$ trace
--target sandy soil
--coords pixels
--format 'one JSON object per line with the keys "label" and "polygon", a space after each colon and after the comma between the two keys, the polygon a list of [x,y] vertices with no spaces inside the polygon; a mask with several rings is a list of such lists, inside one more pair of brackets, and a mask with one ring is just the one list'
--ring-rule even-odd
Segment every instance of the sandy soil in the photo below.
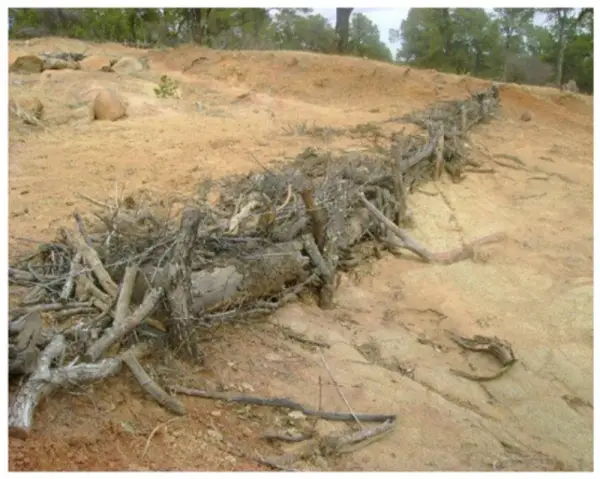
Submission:
{"label": "sandy soil", "polygon": [[[331,344],[323,355],[354,411],[399,414],[399,423],[392,435],[354,453],[297,465],[306,469],[354,470],[593,470],[593,328],[592,311],[593,125],[592,98],[546,89],[504,85],[501,92],[502,108],[498,119],[472,131],[473,157],[496,169],[494,174],[471,174],[459,185],[445,179],[409,197],[417,220],[413,235],[434,249],[445,249],[481,235],[504,230],[509,238],[504,243],[484,248],[481,259],[447,266],[425,265],[408,256],[386,257],[342,278],[335,311],[322,311],[308,300],[285,307],[262,324],[219,328],[206,344],[208,362],[203,368],[175,361],[168,363],[174,382],[199,387],[252,391],[257,395],[289,397],[308,405],[343,411],[347,409],[327,375],[318,352],[285,336],[285,328]],[[101,200],[112,196],[117,183],[133,194],[148,194],[176,202],[190,195],[203,178],[255,170],[255,159],[284,161],[311,145],[334,150],[370,146],[370,140],[345,136],[321,139],[284,132],[304,122],[321,126],[347,127],[400,115],[442,99],[458,98],[487,83],[476,79],[415,70],[358,59],[289,52],[220,52],[193,47],[149,52],[109,44],[89,45],[61,38],[9,43],[11,60],[24,53],[58,50],[81,51],[100,56],[148,56],[150,69],[130,76],[88,71],[59,71],[37,75],[10,75],[10,93],[34,93],[46,104],[46,131],[11,123],[9,155],[9,218],[11,258],[33,247],[21,238],[50,239],[60,225],[70,224],[74,208],[85,214],[92,207],[76,195],[80,192]],[[146,397],[127,371],[118,377],[83,389],[56,394],[38,406],[33,434],[27,441],[9,440],[9,467],[16,470],[262,470],[252,456],[273,454],[278,449],[258,439],[269,425],[303,426],[283,412],[182,397],[190,416],[176,420]],[[520,361],[498,381],[478,383],[449,374],[449,368],[487,370],[495,366],[484,357],[462,353],[443,333],[450,328],[464,335],[495,335],[511,342]],[[115,86],[129,102],[130,118],[115,123],[89,122],[82,113],[95,87]],[[162,73],[181,81],[183,98],[158,100],[152,90]],[[316,427],[324,432],[335,426],[320,420]],[[392,123],[386,126],[386,134],[402,127]],[[518,120],[527,109],[533,121]],[[513,154],[518,161],[496,156]]]}

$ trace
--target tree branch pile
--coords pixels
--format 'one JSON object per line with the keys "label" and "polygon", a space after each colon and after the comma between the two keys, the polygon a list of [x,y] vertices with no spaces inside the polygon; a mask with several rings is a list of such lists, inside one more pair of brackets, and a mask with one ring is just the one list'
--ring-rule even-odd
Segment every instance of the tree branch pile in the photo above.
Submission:
{"label": "tree branch pile", "polygon": [[[448,252],[432,252],[412,238],[406,227],[411,215],[405,200],[416,184],[438,178],[446,171],[458,182],[469,159],[462,145],[468,129],[492,116],[499,103],[498,89],[494,86],[460,102],[438,106],[419,117],[428,135],[408,138],[399,133],[393,138],[389,153],[383,157],[322,155],[310,149],[282,168],[263,169],[251,175],[231,177],[216,184],[206,183],[178,218],[160,217],[150,204],[139,204],[129,197],[112,205],[84,197],[101,209],[95,214],[98,221],[85,223],[76,212],[74,227],[61,229],[54,242],[41,245],[32,256],[9,268],[9,283],[28,288],[20,306],[9,311],[9,373],[28,377],[9,408],[9,424],[13,433],[25,438],[31,427],[35,407],[43,397],[58,388],[115,375],[124,362],[144,389],[163,406],[178,414],[185,414],[185,408],[146,373],[138,360],[157,344],[168,344],[171,350],[199,362],[202,358],[201,343],[203,331],[221,323],[269,314],[307,289],[316,292],[321,308],[333,308],[338,273],[363,261],[367,242],[377,242],[389,249],[406,249],[427,262],[447,264],[472,257],[475,246],[501,239],[503,235],[493,235]],[[209,200],[209,191],[218,192],[217,199]]]}

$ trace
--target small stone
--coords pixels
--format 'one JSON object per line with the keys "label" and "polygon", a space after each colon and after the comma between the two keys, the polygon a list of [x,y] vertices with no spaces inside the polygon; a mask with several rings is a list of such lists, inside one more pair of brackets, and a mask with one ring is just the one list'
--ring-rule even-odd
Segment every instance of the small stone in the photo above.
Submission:
{"label": "small stone", "polygon": [[306,417],[303,412],[299,411],[292,411],[288,413],[288,416],[293,419],[306,419]]}
{"label": "small stone", "polygon": [[266,360],[274,362],[283,360],[281,359],[283,358],[279,355],[275,353],[267,353],[265,356]]}
{"label": "small stone", "polygon": [[244,427],[242,430],[242,434],[247,437],[251,436],[252,435],[252,431],[247,427]]}
{"label": "small stone", "polygon": [[210,414],[215,417],[220,417],[221,415],[221,411],[217,410],[212,410]]}
{"label": "small stone", "polygon": [[521,115],[520,120],[524,122],[528,122],[532,120],[532,116],[531,112],[527,111],[524,111]]}
{"label": "small stone", "polygon": [[208,437],[213,440],[217,442],[219,442],[223,440],[223,435],[219,432],[215,430],[211,429],[208,429],[207,432]]}
{"label": "small stone", "polygon": [[251,385],[247,383],[242,383],[239,390],[249,392],[254,392],[255,390],[252,385]]}

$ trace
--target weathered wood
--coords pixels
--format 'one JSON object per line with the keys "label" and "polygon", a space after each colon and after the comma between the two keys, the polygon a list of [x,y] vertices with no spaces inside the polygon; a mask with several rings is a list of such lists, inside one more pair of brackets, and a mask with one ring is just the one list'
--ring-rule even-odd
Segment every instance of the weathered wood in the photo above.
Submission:
{"label": "weathered wood", "polygon": [[168,395],[148,374],[143,368],[132,351],[130,349],[121,355],[122,360],[128,367],[136,379],[144,390],[163,407],[176,414],[181,415],[186,415],[187,412],[183,404],[173,397]]}
{"label": "weathered wood", "polygon": [[436,147],[435,148],[435,155],[436,159],[435,166],[435,173],[434,180],[438,180],[440,177],[443,170],[444,162],[444,127],[443,123],[440,127],[440,130],[438,134]]}
{"label": "weathered wood", "polygon": [[110,296],[116,296],[118,288],[106,270],[94,248],[88,244],[79,232],[63,228],[62,231],[65,238],[74,250],[79,253],[86,264],[90,267],[104,290],[104,292]]}
{"label": "weathered wood", "polygon": [[119,324],[125,321],[129,313],[129,307],[138,271],[137,266],[129,265],[125,270],[122,282],[121,289],[116,305],[115,312],[115,324]]}
{"label": "weathered wood", "polygon": [[111,328],[105,331],[101,337],[89,347],[84,356],[84,361],[96,362],[108,348],[114,344],[142,323],[152,312],[164,294],[163,288],[156,288],[148,291],[143,302],[130,316],[123,320],[118,322],[116,320]]}
{"label": "weathered wood", "polygon": [[58,388],[90,381],[96,381],[116,374],[120,371],[121,363],[120,359],[106,359],[96,364],[84,364],[55,368],[50,367],[53,360],[63,355],[67,344],[63,335],[56,335],[40,355],[35,371],[18,393],[9,410],[9,436],[27,439],[32,426],[35,409],[42,399]]}
{"label": "weathered wood", "polygon": [[307,214],[309,217],[313,235],[316,244],[320,252],[322,253],[325,245],[325,226],[327,219],[322,208],[317,208],[315,203],[312,189],[306,188],[301,191],[301,196],[305,205]]}
{"label": "weathered wood", "polygon": [[183,350],[191,358],[199,359],[201,355],[196,338],[192,315],[193,307],[191,289],[191,279],[190,260],[192,247],[196,238],[201,216],[200,211],[196,208],[187,208],[182,215],[179,236],[175,245],[172,258],[167,270],[169,287],[167,291],[167,297],[169,308],[168,329],[170,342],[176,351]]}
{"label": "weathered wood", "polygon": [[394,195],[397,205],[395,223],[399,226],[401,225],[406,215],[407,207],[407,194],[404,182],[402,168],[402,161],[404,153],[404,139],[402,138],[396,140],[392,146],[391,150],[392,162],[392,172]]}
{"label": "weathered wood", "polygon": [[32,311],[15,320],[9,322],[9,374],[28,374],[33,372],[38,361],[39,353],[37,346],[42,336],[43,323],[39,311]]}

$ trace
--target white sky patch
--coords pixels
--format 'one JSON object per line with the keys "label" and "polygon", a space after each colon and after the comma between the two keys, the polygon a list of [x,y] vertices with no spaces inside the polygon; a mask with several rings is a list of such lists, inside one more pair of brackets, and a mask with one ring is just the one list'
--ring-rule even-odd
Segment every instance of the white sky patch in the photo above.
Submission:
{"label": "white sky patch", "polygon": [[[393,28],[396,29],[400,28],[402,21],[406,19],[408,15],[409,8],[355,8],[352,13],[362,13],[366,16],[379,28],[381,41],[386,44],[394,56],[396,49],[401,47],[401,43],[390,44],[389,39],[389,30]],[[335,25],[336,8],[314,8],[314,14],[320,14],[329,20],[332,25]]]}

